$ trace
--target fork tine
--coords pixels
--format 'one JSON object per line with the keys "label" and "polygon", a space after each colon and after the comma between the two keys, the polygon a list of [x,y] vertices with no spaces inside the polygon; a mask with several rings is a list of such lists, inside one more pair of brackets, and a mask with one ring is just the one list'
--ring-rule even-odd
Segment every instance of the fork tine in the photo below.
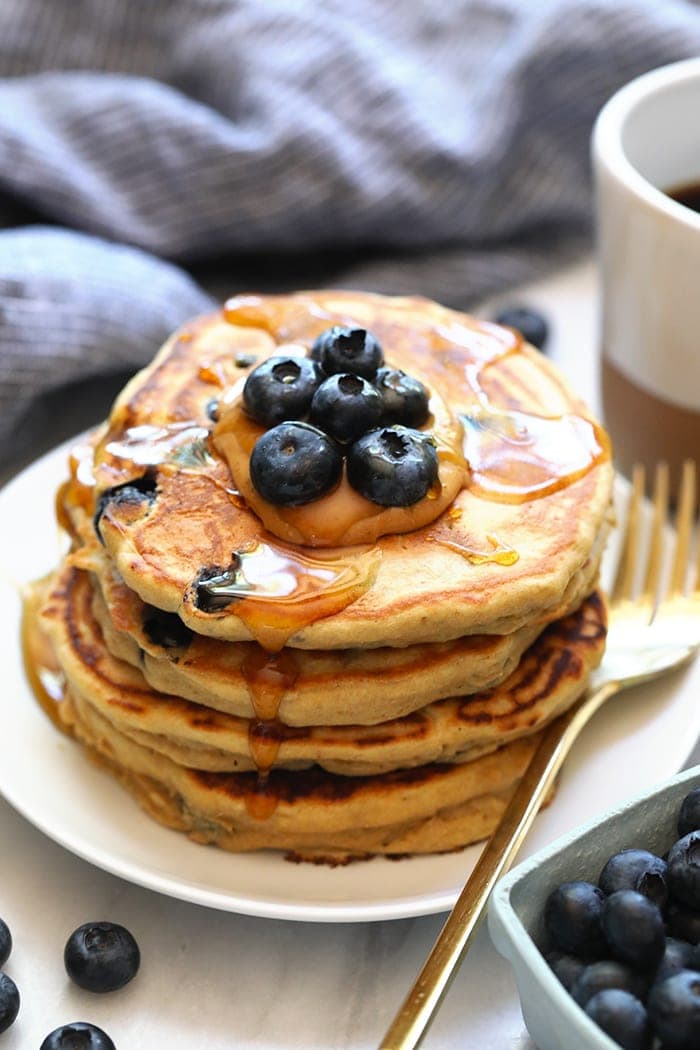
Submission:
{"label": "fork tine", "polygon": [[685,593],[695,510],[695,493],[696,485],[695,464],[693,460],[686,460],[683,465],[678,501],[678,506],[676,524],[676,540],[675,549],[669,584],[668,597]]}
{"label": "fork tine", "polygon": [[645,484],[645,474],[643,465],[637,463],[632,470],[632,490],[627,509],[627,515],[616,573],[610,596],[612,603],[632,598],[640,537],[640,527],[641,507]]}
{"label": "fork tine", "polygon": [[643,599],[653,604],[658,592],[664,551],[664,532],[668,517],[669,483],[669,473],[668,464],[664,462],[658,462],[655,473],[653,500],[653,511],[646,573],[643,588]]}

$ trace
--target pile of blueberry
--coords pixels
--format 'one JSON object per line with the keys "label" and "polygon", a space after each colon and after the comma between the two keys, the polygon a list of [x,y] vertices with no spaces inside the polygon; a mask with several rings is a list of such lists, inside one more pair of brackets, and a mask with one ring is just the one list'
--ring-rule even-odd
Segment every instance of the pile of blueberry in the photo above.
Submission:
{"label": "pile of blueberry", "polygon": [[[83,989],[93,992],[102,993],[114,991],[128,983],[137,973],[140,963],[140,952],[136,941],[126,927],[110,922],[92,922],[81,925],[68,938],[64,951],[64,964],[68,976]],[[113,1041],[102,1029],[88,1022],[74,1022],[55,1029],[47,1035],[41,1044],[40,1050],[116,1050]],[[19,1011],[20,997],[15,983],[5,972],[0,972],[0,1034],[14,1023]],[[12,948],[12,938],[7,924],[0,918],[0,967],[4,967]]]}
{"label": "pile of blueberry", "polygon": [[642,848],[627,849],[610,857],[601,872],[597,885],[580,880],[561,884],[550,893],[545,904],[544,921],[551,948],[545,955],[554,973],[587,1014],[625,1050],[648,1050],[659,1045],[665,1050],[695,1050],[700,1047],[700,786],[684,797],[679,813],[677,827],[679,837],[664,859]]}
{"label": "pile of blueberry", "polygon": [[247,378],[242,393],[245,410],[255,421],[269,428],[256,442],[249,461],[252,484],[263,498],[278,506],[300,506],[326,495],[339,483],[345,461],[348,482],[358,493],[381,506],[410,506],[425,497],[438,478],[438,457],[431,434],[418,430],[430,416],[428,392],[420,380],[385,364],[383,350],[375,337],[365,329],[335,326],[322,333],[314,342],[309,357],[273,356],[254,369]]}

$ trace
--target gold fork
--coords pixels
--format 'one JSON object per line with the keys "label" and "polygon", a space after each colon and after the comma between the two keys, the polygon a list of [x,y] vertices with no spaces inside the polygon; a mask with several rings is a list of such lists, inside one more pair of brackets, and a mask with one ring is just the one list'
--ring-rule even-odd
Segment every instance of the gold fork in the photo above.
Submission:
{"label": "gold fork", "polygon": [[610,593],[610,623],[605,657],[583,699],[544,730],[540,743],[499,824],[484,849],[413,986],[380,1045],[382,1050],[406,1050],[418,1046],[471,942],[497,880],[507,871],[579,732],[607,699],[622,690],[666,673],[691,659],[700,649],[700,536],[694,570],[692,553],[696,497],[696,470],[694,460],[684,462],[678,497],[674,549],[667,582],[659,598],[664,572],[665,533],[668,523],[669,472],[663,463],[655,471],[650,537],[646,557],[643,553],[645,469],[635,467],[615,577]]}

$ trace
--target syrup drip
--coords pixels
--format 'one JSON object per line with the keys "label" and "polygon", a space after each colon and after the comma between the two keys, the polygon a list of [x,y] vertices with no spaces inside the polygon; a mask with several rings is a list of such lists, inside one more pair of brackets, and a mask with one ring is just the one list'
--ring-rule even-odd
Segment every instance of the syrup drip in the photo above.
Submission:
{"label": "syrup drip", "polygon": [[293,634],[309,624],[338,612],[359,598],[371,586],[379,566],[381,551],[375,547],[363,551],[353,548],[350,556],[340,551],[315,552],[313,557],[296,549],[261,539],[248,548],[235,552],[235,561],[229,570],[199,585],[198,598],[210,611],[225,607],[237,599],[236,614],[246,625],[257,642],[268,652],[278,652]]}
{"label": "syrup drip", "polygon": [[278,804],[278,796],[274,787],[270,782],[267,774],[259,773],[252,791],[246,793],[245,802],[247,811],[252,818],[261,821],[269,819],[274,813]]}
{"label": "syrup drip", "polygon": [[256,645],[251,645],[249,654],[244,658],[241,669],[250,695],[254,713],[257,720],[270,721],[276,719],[283,696],[293,685],[299,674],[298,664],[292,651],[286,650],[276,653],[271,653]]}
{"label": "syrup drip", "polygon": [[55,504],[56,517],[59,525],[68,532],[72,532],[68,508],[78,507],[91,516],[94,509],[94,493],[96,482],[94,474],[94,451],[92,445],[87,443],[73,446],[69,458],[70,478],[62,483],[57,490]]}
{"label": "syrup drip", "polygon": [[248,735],[249,749],[258,773],[254,791],[246,796],[246,806],[250,815],[256,819],[268,819],[275,810],[276,799],[268,784],[268,775],[277,757],[281,743],[285,736],[284,727],[277,719],[280,703],[285,693],[295,682],[299,672],[298,665],[293,653],[286,649],[278,653],[270,653],[258,646],[252,644],[241,668],[250,696],[255,716],[249,723]]}

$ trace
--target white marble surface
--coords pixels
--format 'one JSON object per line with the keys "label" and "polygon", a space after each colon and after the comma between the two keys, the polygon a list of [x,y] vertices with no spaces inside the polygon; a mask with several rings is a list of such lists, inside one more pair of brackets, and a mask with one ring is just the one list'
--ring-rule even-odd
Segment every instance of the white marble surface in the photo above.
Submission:
{"label": "white marble surface", "polygon": [[[37,1050],[43,1037],[55,1026],[73,1020],[90,1020],[109,1031],[119,1050],[231,1050],[235,1048],[353,1048],[375,1048],[439,932],[443,916],[384,922],[338,925],[284,922],[217,912],[163,897],[101,872],[48,840],[0,800],[0,839],[1,843],[0,912],[12,929],[15,945],[6,969],[19,986],[23,1005],[17,1023],[0,1039],[3,1050]],[[428,1048],[456,1050],[471,1046],[533,1050],[524,1028],[510,967],[494,952],[484,926],[456,978],[423,1044]],[[596,301],[593,266],[584,265],[568,270],[555,279],[522,291],[521,299],[542,308],[552,320],[551,356],[560,363],[592,406],[598,407],[597,376]],[[137,979],[119,993],[96,997],[73,987],[65,975],[61,958],[66,937],[81,922],[97,917],[122,922],[134,932],[142,949],[142,967]],[[697,747],[692,760],[700,761]]]}

